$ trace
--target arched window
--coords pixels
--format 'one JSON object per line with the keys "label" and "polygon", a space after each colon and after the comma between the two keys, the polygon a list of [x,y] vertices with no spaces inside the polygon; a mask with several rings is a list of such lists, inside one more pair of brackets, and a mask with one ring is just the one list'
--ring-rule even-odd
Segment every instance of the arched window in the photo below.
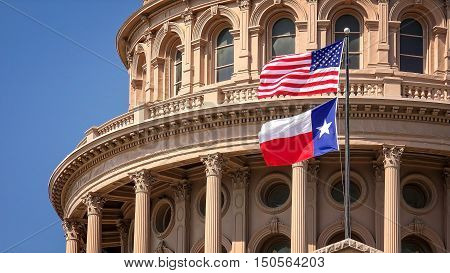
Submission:
{"label": "arched window", "polygon": [[222,82],[220,81],[230,80],[232,75],[234,71],[234,51],[233,38],[228,27],[220,32],[217,38],[216,49],[216,61],[215,66],[216,78],[216,82]]}
{"label": "arched window", "polygon": [[360,69],[361,53],[361,42],[360,44],[361,36],[361,32],[360,23],[354,16],[350,15],[343,15],[336,20],[334,32],[335,34],[335,41],[344,40],[345,36],[344,29],[349,28],[350,29],[349,40],[349,69]]}
{"label": "arched window", "polygon": [[431,253],[432,251],[431,247],[430,246],[426,241],[419,237],[412,235],[411,235],[402,239],[401,244],[402,249],[402,253]]}
{"label": "arched window", "polygon": [[291,251],[291,243],[290,239],[286,236],[282,234],[278,234],[274,236],[267,239],[262,245],[259,249],[258,253],[290,253]]}
{"label": "arched window", "polygon": [[422,27],[420,23],[413,19],[406,19],[401,22],[400,29],[400,70],[402,71],[418,73],[423,73],[423,55],[423,31]]}
{"label": "arched window", "polygon": [[180,50],[176,50],[175,56],[173,64],[173,78],[174,94],[177,95],[178,95],[181,88],[182,78],[182,54]]}
{"label": "arched window", "polygon": [[277,56],[291,54],[295,53],[295,26],[293,21],[287,18],[283,18],[276,21],[272,28],[272,50],[271,55],[272,59]]}

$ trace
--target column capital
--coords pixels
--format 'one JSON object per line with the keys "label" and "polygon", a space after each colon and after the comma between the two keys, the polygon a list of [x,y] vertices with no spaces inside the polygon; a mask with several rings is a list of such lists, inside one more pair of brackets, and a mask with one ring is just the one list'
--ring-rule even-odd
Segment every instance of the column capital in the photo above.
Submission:
{"label": "column capital", "polygon": [[62,223],[62,225],[65,235],[66,240],[75,240],[80,241],[81,237],[84,232],[84,226],[81,221],[78,220],[65,218]]}
{"label": "column capital", "polygon": [[318,160],[310,159],[308,163],[307,170],[307,172],[310,177],[310,182],[317,183],[318,179],[319,165],[320,161]]}
{"label": "column capital", "polygon": [[384,180],[384,167],[382,163],[378,161],[374,161],[373,164],[373,168],[375,176],[375,181],[378,182],[383,182]]}
{"label": "column capital", "polygon": [[308,166],[309,160],[303,160],[303,161],[292,164],[292,168],[306,168],[304,169],[308,168]]}
{"label": "column capital", "polygon": [[249,173],[247,169],[240,169],[236,171],[231,173],[230,172],[231,181],[232,179],[232,184],[234,189],[244,189],[248,187],[249,181]]}
{"label": "column capital", "polygon": [[195,18],[195,16],[193,14],[192,9],[188,8],[187,8],[182,12],[181,16],[183,19],[185,24],[188,25],[192,24],[192,23]]}
{"label": "column capital", "polygon": [[119,232],[120,236],[122,240],[127,240],[128,235],[130,226],[131,220],[127,219],[120,219],[116,221],[116,227]]}
{"label": "column capital", "polygon": [[383,145],[382,152],[381,156],[382,156],[383,163],[385,168],[392,167],[396,168],[400,167],[401,157],[404,151],[405,147],[403,146],[387,145]]}
{"label": "column capital", "polygon": [[156,183],[156,178],[152,175],[150,171],[146,170],[141,170],[133,173],[129,173],[129,176],[132,181],[133,179],[134,185],[135,193],[143,192],[147,192],[148,193],[152,185]]}
{"label": "column capital", "polygon": [[224,159],[221,153],[216,153],[214,154],[207,155],[201,157],[201,160],[205,166],[206,177],[207,176],[222,176],[224,164]]}
{"label": "column capital", "polygon": [[181,181],[175,185],[172,186],[173,192],[174,192],[176,201],[185,201],[190,199],[191,189],[191,183],[187,180],[183,180]]}
{"label": "column capital", "polygon": [[87,212],[88,216],[91,215],[101,215],[103,207],[106,201],[106,199],[99,194],[94,192],[89,192],[86,196],[82,198],[82,202],[87,206]]}

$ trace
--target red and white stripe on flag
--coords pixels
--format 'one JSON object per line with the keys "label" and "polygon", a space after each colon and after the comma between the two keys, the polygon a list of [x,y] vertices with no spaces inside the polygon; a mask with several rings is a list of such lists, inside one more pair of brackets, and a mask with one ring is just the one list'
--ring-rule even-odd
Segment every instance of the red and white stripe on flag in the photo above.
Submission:
{"label": "red and white stripe on flag", "polygon": [[337,92],[339,81],[339,74],[342,54],[343,42],[341,41],[321,49],[307,53],[287,55],[276,58],[264,66],[260,76],[260,83],[257,94],[258,98],[270,97],[276,95],[282,95],[301,96],[322,93],[328,93]]}

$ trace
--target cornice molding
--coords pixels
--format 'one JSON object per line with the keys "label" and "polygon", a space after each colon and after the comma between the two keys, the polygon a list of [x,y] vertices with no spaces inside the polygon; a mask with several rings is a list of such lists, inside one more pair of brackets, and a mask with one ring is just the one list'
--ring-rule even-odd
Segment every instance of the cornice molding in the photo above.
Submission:
{"label": "cornice molding", "polygon": [[[211,128],[229,127],[230,125],[237,126],[250,123],[261,123],[275,119],[283,118],[298,114],[322,102],[326,97],[318,97],[308,101],[302,100],[293,100],[253,101],[243,104],[220,104],[220,111],[213,112],[215,108],[206,109],[201,107],[185,112],[176,113],[177,118],[171,118],[170,122],[166,119],[167,115],[162,115],[138,124],[134,124],[102,136],[79,148],[63,162],[55,171],[50,184],[50,198],[58,214],[62,217],[63,213],[61,201],[64,186],[70,185],[78,178],[92,167],[120,153],[144,144],[180,134],[191,133]],[[450,123],[450,110],[445,110],[448,106],[444,104],[439,110],[435,104],[427,108],[420,105],[410,106],[404,101],[394,101],[386,100],[384,104],[382,100],[363,100],[357,103],[356,98],[352,98],[352,108],[350,112],[351,119],[367,119],[398,120],[432,123],[447,125]],[[343,118],[343,105],[338,105],[338,117]]]}

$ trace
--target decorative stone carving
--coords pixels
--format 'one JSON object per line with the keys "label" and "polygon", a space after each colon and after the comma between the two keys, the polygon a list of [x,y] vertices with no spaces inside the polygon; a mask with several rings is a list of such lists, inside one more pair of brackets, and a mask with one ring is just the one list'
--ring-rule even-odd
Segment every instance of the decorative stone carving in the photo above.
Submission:
{"label": "decorative stone carving", "polygon": [[210,10],[211,14],[211,16],[215,16],[218,15],[218,5],[213,5],[215,6],[211,6]]}
{"label": "decorative stone carving", "polygon": [[407,229],[411,229],[410,230],[417,234],[423,234],[424,228],[425,228],[425,224],[424,221],[419,218],[414,218],[412,222],[407,226]]}
{"label": "decorative stone carving", "polygon": [[175,197],[176,201],[183,201],[188,200],[190,199],[191,189],[191,184],[186,180],[184,180],[173,186],[173,190],[175,194]]}
{"label": "decorative stone carving", "polygon": [[206,176],[221,176],[223,172],[224,162],[223,156],[219,153],[215,153],[217,154],[212,154],[205,156],[201,157],[201,160],[204,164],[206,168],[205,167]]}
{"label": "decorative stone carving", "polygon": [[135,193],[142,192],[149,192],[151,185],[153,185],[156,181],[155,177],[147,170],[143,170],[132,173],[130,173],[129,176],[134,182],[135,186],[134,184]]}
{"label": "decorative stone carving", "polygon": [[184,20],[184,23],[187,24],[192,24],[192,23],[194,19],[195,18],[191,9],[187,8],[183,11],[182,15],[181,15]]}
{"label": "decorative stone carving", "polygon": [[247,187],[249,183],[249,173],[247,169],[240,169],[242,170],[238,170],[230,174],[232,180],[232,184],[234,189],[242,189]]}
{"label": "decorative stone carving", "polygon": [[249,10],[251,5],[251,1],[249,0],[238,0],[239,8],[242,10]]}
{"label": "decorative stone carving", "polygon": [[116,223],[117,230],[118,230],[122,241],[127,241],[128,237],[128,234],[130,226],[131,221],[128,219],[118,219]]}
{"label": "decorative stone carving", "polygon": [[106,201],[106,199],[98,194],[99,193],[95,193],[91,192],[86,196],[82,198],[82,202],[87,206],[87,212],[88,216],[91,215],[101,215],[103,207]]}
{"label": "decorative stone carving", "polygon": [[317,160],[309,160],[308,159],[309,163],[307,167],[307,172],[309,176],[310,177],[309,182],[317,183],[318,179],[319,165],[319,161]]}
{"label": "decorative stone carving", "polygon": [[374,172],[375,176],[375,180],[378,182],[379,181],[383,181],[384,179],[384,166],[378,162],[374,162],[373,165]]}
{"label": "decorative stone carving", "polygon": [[281,223],[278,217],[273,217],[269,223],[268,223],[270,230],[270,232],[276,234],[274,233],[279,233],[279,226]]}
{"label": "decorative stone carving", "polygon": [[167,247],[164,241],[162,241],[164,240],[160,241],[155,251],[157,253],[174,253],[174,251]]}
{"label": "decorative stone carving", "polygon": [[400,160],[405,148],[402,146],[383,146],[382,153],[384,166],[385,168],[390,167],[398,168],[400,165]]}
{"label": "decorative stone carving", "polygon": [[376,249],[357,241],[350,239],[345,239],[345,240],[338,242],[320,249],[316,250],[315,253],[331,253],[335,252],[348,253],[353,253],[357,252],[362,253],[382,253],[382,251]]}
{"label": "decorative stone carving", "polygon": [[447,188],[450,189],[450,168],[445,168],[443,174],[444,178],[444,182],[445,182]]}
{"label": "decorative stone carving", "polygon": [[85,229],[83,224],[81,222],[71,219],[66,219],[68,218],[64,219],[62,225],[65,235],[66,240],[76,240],[80,241]]}

